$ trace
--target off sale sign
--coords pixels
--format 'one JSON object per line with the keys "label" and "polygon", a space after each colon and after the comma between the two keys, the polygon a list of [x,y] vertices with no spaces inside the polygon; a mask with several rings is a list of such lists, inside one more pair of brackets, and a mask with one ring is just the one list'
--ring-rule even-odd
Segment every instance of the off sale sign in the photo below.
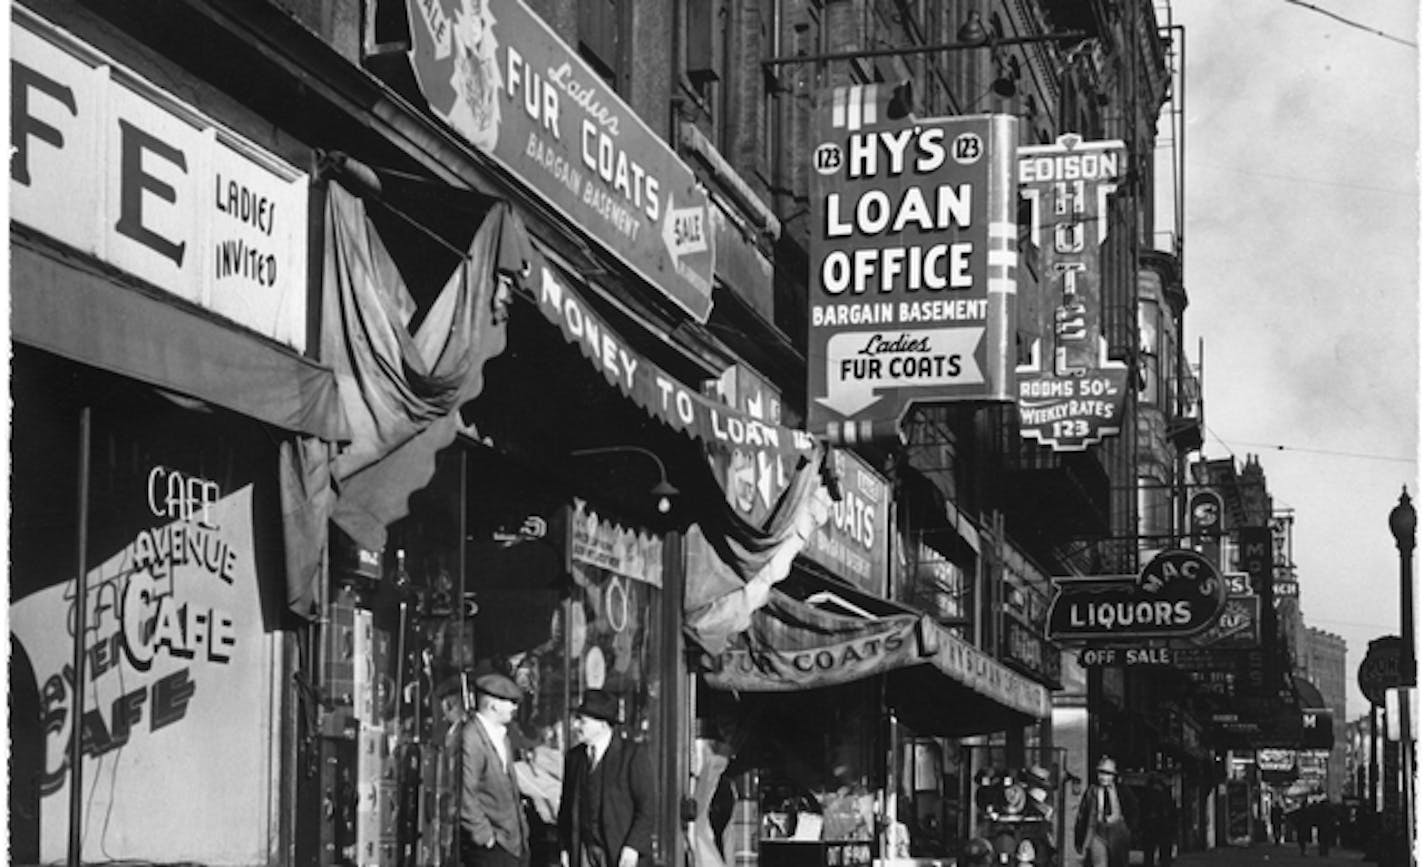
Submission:
{"label": "off sale sign", "polygon": [[1017,267],[1014,169],[1016,119],[1002,114],[921,120],[896,115],[888,86],[837,87],[820,95],[820,136],[812,154],[813,184],[809,326],[809,430],[840,439],[843,427],[899,422],[909,405],[918,402],[1013,399],[1012,329]]}

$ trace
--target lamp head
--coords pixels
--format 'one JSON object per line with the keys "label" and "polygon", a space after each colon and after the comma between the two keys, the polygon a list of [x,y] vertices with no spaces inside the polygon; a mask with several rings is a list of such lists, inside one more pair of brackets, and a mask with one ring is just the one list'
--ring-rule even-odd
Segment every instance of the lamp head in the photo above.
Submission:
{"label": "lamp head", "polygon": [[958,42],[972,44],[982,44],[987,42],[989,38],[989,33],[983,25],[981,13],[977,10],[971,10],[968,14],[966,21],[957,32]]}
{"label": "lamp head", "polygon": [[1389,514],[1389,528],[1395,539],[1397,548],[1402,552],[1412,551],[1415,546],[1417,515],[1406,489],[1401,493],[1399,501]]}
{"label": "lamp head", "polygon": [[664,478],[657,483],[650,491],[650,495],[656,498],[657,511],[661,514],[667,514],[671,511],[673,499],[679,495],[680,491]]}

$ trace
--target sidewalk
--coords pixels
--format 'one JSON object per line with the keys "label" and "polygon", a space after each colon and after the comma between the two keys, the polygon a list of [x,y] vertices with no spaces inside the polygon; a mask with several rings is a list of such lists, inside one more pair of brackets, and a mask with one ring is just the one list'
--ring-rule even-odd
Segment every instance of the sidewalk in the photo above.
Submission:
{"label": "sidewalk", "polygon": [[1175,860],[1174,867],[1232,867],[1236,865],[1270,865],[1276,867],[1332,867],[1336,865],[1365,865],[1362,853],[1356,850],[1333,848],[1328,856],[1319,855],[1314,845],[1309,846],[1306,855],[1301,856],[1297,843],[1277,845],[1263,843],[1245,847],[1223,847],[1201,852],[1184,853]]}

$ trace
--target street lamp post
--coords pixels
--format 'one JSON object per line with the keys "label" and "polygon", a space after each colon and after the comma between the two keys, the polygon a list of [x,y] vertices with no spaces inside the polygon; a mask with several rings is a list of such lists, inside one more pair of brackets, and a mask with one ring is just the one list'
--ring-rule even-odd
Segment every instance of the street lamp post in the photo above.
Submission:
{"label": "street lamp post", "polygon": [[1412,555],[1416,538],[1417,515],[1406,489],[1401,494],[1399,501],[1389,514],[1389,528],[1394,537],[1400,560],[1400,592],[1402,651],[1400,665],[1399,724],[1400,731],[1399,742],[1402,778],[1400,789],[1400,803],[1403,814],[1401,825],[1403,836],[1403,864],[1413,864],[1413,784],[1414,762],[1413,738],[1410,715],[1410,705],[1416,681],[1416,664],[1413,625],[1412,572]]}

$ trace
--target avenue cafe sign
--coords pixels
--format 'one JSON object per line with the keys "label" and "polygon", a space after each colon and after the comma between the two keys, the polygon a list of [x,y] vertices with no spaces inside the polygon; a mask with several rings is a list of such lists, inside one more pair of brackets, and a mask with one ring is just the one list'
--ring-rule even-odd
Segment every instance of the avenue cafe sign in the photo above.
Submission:
{"label": "avenue cafe sign", "polygon": [[1125,639],[1188,637],[1208,629],[1220,615],[1227,601],[1227,587],[1216,568],[1204,557],[1193,550],[1172,549],[1161,553],[1148,562],[1137,576],[1099,576],[1084,578],[1054,578],[1057,591],[1049,610],[1047,629],[1049,639],[1067,642],[1109,642]]}
{"label": "avenue cafe sign", "polygon": [[807,429],[819,433],[853,425],[897,424],[908,407],[917,401],[1012,400],[1012,306],[1016,291],[1017,231],[1013,209],[1013,162],[1017,120],[1000,114],[921,120],[891,117],[889,87],[859,84],[825,91],[820,97],[820,128],[814,151],[806,155],[814,168],[812,206]]}
{"label": "avenue cafe sign", "polygon": [[407,0],[411,37],[411,60],[419,86],[432,111],[481,151],[492,158],[701,323],[710,314],[714,258],[709,198],[689,167],[578,55],[520,0]]}

